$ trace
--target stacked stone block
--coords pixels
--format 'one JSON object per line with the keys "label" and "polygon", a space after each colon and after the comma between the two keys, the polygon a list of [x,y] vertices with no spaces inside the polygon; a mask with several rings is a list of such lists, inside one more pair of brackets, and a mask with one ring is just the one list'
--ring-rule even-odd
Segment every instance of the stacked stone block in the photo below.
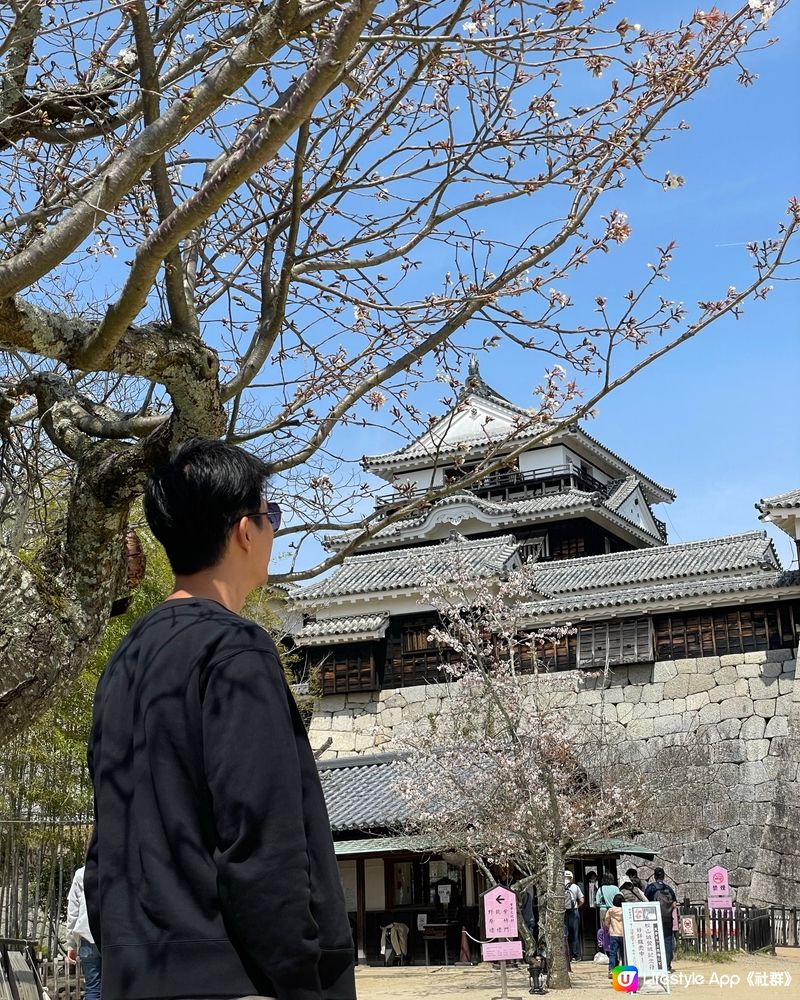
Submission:
{"label": "stacked stone block", "polygon": [[[547,676],[558,705],[601,714],[615,740],[647,744],[648,752],[657,753],[669,747],[669,740],[697,728],[709,738],[713,784],[720,791],[716,801],[702,803],[705,833],[675,842],[652,831],[642,839],[659,847],[661,860],[683,892],[695,899],[704,897],[706,872],[715,863],[729,868],[738,901],[800,906],[800,685],[795,685],[796,658],[791,649],[713,657],[694,658],[613,668],[609,687],[602,691],[602,678],[571,671]],[[446,708],[446,685],[423,686],[324,697],[312,719],[309,736],[315,749],[330,740],[325,759],[392,750],[397,738],[429,715],[438,715]],[[709,813],[713,818],[714,832],[707,834]]]}

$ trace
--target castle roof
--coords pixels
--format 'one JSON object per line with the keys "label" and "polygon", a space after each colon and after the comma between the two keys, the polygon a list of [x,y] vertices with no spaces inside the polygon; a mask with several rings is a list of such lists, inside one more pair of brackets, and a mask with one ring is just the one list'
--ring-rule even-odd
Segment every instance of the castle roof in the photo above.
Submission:
{"label": "castle roof", "polygon": [[800,489],[795,489],[774,496],[762,499],[755,505],[759,513],[760,520],[771,522],[788,534],[800,544]]}
{"label": "castle roof", "polygon": [[[452,411],[435,421],[429,429],[403,448],[376,456],[365,456],[361,461],[365,469],[390,480],[395,473],[439,466],[457,457],[464,461],[486,457],[487,452],[494,457],[516,450],[530,440],[532,448],[564,444],[591,457],[612,478],[636,477],[640,483],[650,503],[671,502],[676,498],[673,490],[660,484],[636,468],[578,425],[562,425],[551,429],[537,421],[534,413],[487,395],[469,393]],[[482,412],[482,422],[475,433],[457,433],[456,416],[473,405]]]}
{"label": "castle roof", "polygon": [[[727,597],[759,593],[771,599],[800,596],[800,572],[784,572],[766,531],[757,531],[698,541],[567,560],[540,561],[532,565],[532,599],[523,609],[532,618],[554,618],[577,612],[591,612],[599,609],[648,608],[680,602],[685,606],[700,606],[715,597],[717,604]],[[418,594],[432,577],[467,575],[473,580],[494,578],[515,564],[518,545],[511,536],[471,541],[461,537],[448,543],[347,558],[340,570],[326,580],[298,592],[294,598],[319,604],[369,594],[388,595],[399,590]],[[367,616],[322,619],[305,627],[297,636],[300,645],[310,645],[323,636],[330,645],[359,634],[354,622],[366,622]],[[376,637],[386,634],[387,619],[376,613],[369,621]]]}
{"label": "castle roof", "polygon": [[467,540],[454,532],[452,538],[437,544],[421,547],[346,557],[340,567],[330,576],[312,585],[297,590],[293,595],[294,600],[319,603],[334,598],[357,595],[400,592],[418,592],[425,587],[430,579],[453,579],[467,573],[472,580],[495,578],[513,565],[519,545],[515,538],[509,535],[487,539]]}
{"label": "castle roof", "polygon": [[767,514],[775,510],[800,510],[800,488],[799,488],[760,500],[755,506],[762,514]]}
{"label": "castle roof", "polygon": [[378,614],[351,616],[307,622],[295,636],[298,646],[328,645],[332,640],[337,642],[366,640],[383,637],[390,618],[386,612]]}
{"label": "castle roof", "polygon": [[781,568],[771,541],[765,531],[754,531],[741,534],[691,542],[578,558],[537,563],[534,569],[535,589],[543,595],[553,596],[571,593],[598,591],[610,588],[732,573],[776,570]]}
{"label": "castle roof", "polygon": [[[363,833],[395,829],[415,819],[411,808],[394,789],[409,755],[402,753],[380,753],[320,761],[317,766],[333,833]],[[428,852],[445,849],[448,845],[436,842],[427,836],[364,837],[356,840],[337,839],[334,846],[337,856],[413,851]],[[569,858],[600,854],[633,855],[651,859],[655,854],[654,848],[619,838],[607,838],[571,848]]]}
{"label": "castle roof", "polygon": [[[633,532],[641,543],[661,545],[665,540],[658,530],[632,520],[619,510],[640,485],[639,480],[631,476],[611,485],[608,492],[582,490],[574,487],[558,493],[500,501],[483,498],[471,492],[459,491],[434,502],[420,511],[380,529],[363,545],[362,550],[423,540],[436,525],[445,523],[457,525],[468,519],[478,520],[485,526],[484,530],[522,524],[533,524],[590,512],[613,516],[612,520],[621,519],[628,530]],[[324,544],[331,550],[342,548],[357,535],[359,531],[355,530],[325,537]]]}

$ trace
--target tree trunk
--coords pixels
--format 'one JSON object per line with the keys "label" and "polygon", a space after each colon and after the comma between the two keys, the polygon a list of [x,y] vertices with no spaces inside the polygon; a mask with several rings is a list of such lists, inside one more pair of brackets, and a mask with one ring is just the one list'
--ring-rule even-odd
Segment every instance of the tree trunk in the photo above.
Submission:
{"label": "tree trunk", "polygon": [[115,470],[108,461],[114,457],[106,449],[96,450],[80,462],[71,487],[65,520],[34,557],[19,555],[0,545],[0,745],[21,732],[77,677],[100,638],[108,618],[125,551],[125,538],[130,506],[140,488],[143,476],[125,476],[129,469],[123,462]]}
{"label": "tree trunk", "polygon": [[545,856],[545,895],[544,904],[545,912],[544,929],[548,952],[548,988],[553,989],[570,989],[571,985],[566,956],[564,920],[564,886],[563,875],[565,863],[563,853],[558,847],[547,846]]}

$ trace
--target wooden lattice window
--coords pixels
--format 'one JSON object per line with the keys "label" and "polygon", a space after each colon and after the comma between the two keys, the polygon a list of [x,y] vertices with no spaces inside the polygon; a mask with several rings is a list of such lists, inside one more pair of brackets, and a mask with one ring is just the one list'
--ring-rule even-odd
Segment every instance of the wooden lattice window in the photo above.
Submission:
{"label": "wooden lattice window", "polygon": [[586,624],[580,625],[578,639],[578,658],[580,667],[603,666],[607,663],[613,665],[650,661],[654,660],[652,636],[649,618],[638,618]]}
{"label": "wooden lattice window", "polygon": [[580,536],[553,538],[550,543],[550,557],[555,560],[577,558],[585,556],[587,554],[585,537]]}
{"label": "wooden lattice window", "polygon": [[[535,652],[539,669],[550,671],[568,670],[577,668],[577,636],[573,633],[558,640],[550,640],[538,643]],[[533,669],[534,664],[530,648],[526,646],[520,646],[517,653],[520,671],[529,671]]]}
{"label": "wooden lattice window", "polygon": [[332,694],[376,690],[378,686],[374,644],[366,642],[308,650],[309,668],[317,673],[323,694]]}
{"label": "wooden lattice window", "polygon": [[791,648],[796,644],[795,613],[791,604],[776,604],[750,608],[723,609],[703,613],[659,616],[654,620],[656,655],[658,659],[676,659],[733,654],[779,648]]}
{"label": "wooden lattice window", "polygon": [[438,617],[434,615],[425,615],[404,621],[398,620],[393,621],[387,640],[386,667],[384,679],[384,687],[399,687],[446,679],[446,673],[443,669],[447,656],[446,651],[440,649],[436,643],[429,641],[428,637],[432,626],[439,623]]}

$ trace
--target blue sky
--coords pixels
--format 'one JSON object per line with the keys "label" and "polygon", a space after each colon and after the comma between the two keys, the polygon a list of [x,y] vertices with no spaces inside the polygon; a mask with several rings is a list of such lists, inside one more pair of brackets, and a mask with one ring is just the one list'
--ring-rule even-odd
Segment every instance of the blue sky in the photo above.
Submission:
{"label": "blue sky", "polygon": [[[725,319],[649,369],[601,403],[599,415],[587,429],[653,477],[677,490],[678,500],[657,512],[667,520],[672,541],[688,540],[761,527],[752,504],[760,498],[800,485],[800,432],[796,415],[800,374],[800,282],[778,283],[767,302],[750,304],[741,320]],[[629,264],[631,284],[646,262],[654,258],[654,247],[675,238],[678,245],[666,295],[687,302],[723,294],[730,284],[742,288],[749,274],[749,259],[742,243],[771,236],[783,218],[789,197],[800,194],[800,140],[796,126],[796,103],[800,88],[800,19],[796,5],[773,23],[781,43],[749,59],[761,78],[748,90],[736,83],[734,71],[719,73],[708,88],[682,112],[693,128],[655,150],[648,164],[656,176],[667,170],[685,176],[685,187],[661,194],[634,179],[615,198],[615,206],[627,213],[634,232],[629,242],[608,261],[617,278]],[[523,370],[507,367],[500,353],[481,362],[484,377],[516,402],[530,402],[530,376]],[[631,20],[646,23],[655,5],[637,1],[617,5]],[[796,557],[789,536],[770,528],[785,566]],[[670,2],[669,19],[691,12],[692,5]]]}

